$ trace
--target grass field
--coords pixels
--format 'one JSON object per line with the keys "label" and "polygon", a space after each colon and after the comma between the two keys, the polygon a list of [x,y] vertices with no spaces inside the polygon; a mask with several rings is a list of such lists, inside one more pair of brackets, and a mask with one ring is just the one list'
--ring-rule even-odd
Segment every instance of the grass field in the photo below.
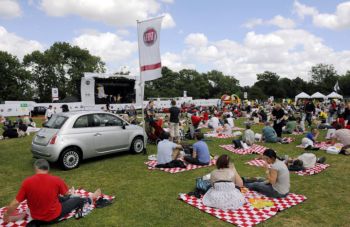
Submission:
{"label": "grass field", "polygon": [[[175,174],[171,174],[160,171],[149,171],[143,163],[148,159],[146,155],[133,155],[124,153],[106,157],[84,161],[79,168],[71,171],[62,171],[56,167],[52,167],[52,174],[59,176],[65,180],[69,186],[81,187],[92,192],[97,188],[101,188],[104,193],[116,196],[115,203],[108,207],[96,210],[86,217],[78,221],[73,219],[60,223],[59,226],[231,226],[176,199],[179,193],[192,191],[195,184],[195,178],[209,173],[214,167],[201,169]],[[304,203],[282,212],[259,226],[350,226],[350,171],[349,158],[341,155],[328,155],[323,151],[317,151],[317,156],[326,156],[327,162],[332,166],[318,175],[301,177],[291,173],[291,192],[304,195],[308,198]],[[5,206],[14,198],[23,179],[32,174],[33,159],[30,150],[32,136],[29,137],[0,141],[0,206]],[[230,143],[231,139],[215,139],[207,143],[212,154],[229,154],[241,176],[264,176],[264,169],[243,164],[255,157],[254,155],[238,156],[222,149],[217,145]],[[301,136],[297,136],[296,142],[287,145],[277,144],[268,144],[264,145],[276,150],[279,155],[287,154],[291,157],[301,154],[304,150],[294,147],[300,142]],[[148,154],[156,153],[155,145],[148,145]],[[254,126],[253,131],[261,132],[261,126]],[[242,127],[243,120],[239,120],[235,123]],[[320,138],[324,138],[324,131]]]}

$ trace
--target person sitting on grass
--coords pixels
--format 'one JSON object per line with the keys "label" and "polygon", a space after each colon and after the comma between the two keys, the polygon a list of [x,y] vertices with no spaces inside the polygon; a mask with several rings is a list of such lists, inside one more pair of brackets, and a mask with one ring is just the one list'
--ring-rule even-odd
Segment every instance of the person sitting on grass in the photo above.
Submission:
{"label": "person sitting on grass", "polygon": [[302,134],[305,130],[305,124],[301,117],[298,117],[296,120],[297,126],[296,124],[296,129],[295,131],[297,132],[301,132]]}
{"label": "person sitting on grass", "polygon": [[335,127],[336,130],[332,139],[332,143],[333,145],[338,141],[343,144],[343,146],[340,151],[339,153],[342,154],[346,155],[350,155],[350,130],[342,127],[340,124],[335,125]]}
{"label": "person sitting on grass", "polygon": [[218,133],[221,133],[225,135],[231,135],[232,133],[232,128],[228,122],[227,118],[226,120],[225,118],[223,127],[220,127],[216,129],[217,134]]}
{"label": "person sitting on grass", "polygon": [[210,177],[210,182],[212,186],[203,196],[203,205],[210,207],[221,209],[230,209],[234,210],[239,208],[245,204],[245,199],[243,195],[236,187],[243,187],[243,183],[242,179],[236,170],[234,164],[230,163],[230,159],[228,155],[221,155],[218,159],[216,163],[217,169],[211,172]]}
{"label": "person sitting on grass", "polygon": [[254,144],[255,140],[255,134],[251,129],[251,124],[247,123],[246,126],[246,130],[244,132],[242,137],[242,141],[248,145],[248,146],[252,146]]}
{"label": "person sitting on grass", "polygon": [[290,159],[284,160],[290,172],[291,171],[299,171],[315,167],[316,163],[321,163],[323,164],[326,160],[326,158],[324,157],[317,158],[315,154],[311,153],[304,153],[294,159]]}
{"label": "person sitting on grass", "polygon": [[265,142],[270,143],[275,143],[283,141],[278,137],[276,132],[272,126],[271,128],[271,123],[266,121],[265,126],[262,130],[262,138]]}
{"label": "person sitting on grass", "polygon": [[74,210],[81,211],[86,202],[91,202],[101,195],[101,191],[99,188],[90,199],[75,197],[69,197],[70,193],[66,184],[61,178],[49,174],[49,163],[44,159],[39,159],[34,162],[35,175],[29,177],[24,180],[18,193],[15,199],[8,205],[3,217],[4,222],[17,221],[11,216],[20,203],[26,200],[30,211],[31,217],[34,219],[26,226],[39,226],[45,224],[50,224],[58,221]]}
{"label": "person sitting on grass", "polygon": [[160,165],[165,165],[172,162],[172,161],[177,159],[178,158],[180,154],[180,150],[182,149],[182,146],[175,143],[169,140],[170,137],[170,133],[168,132],[163,132],[162,136],[163,140],[158,143],[157,148],[157,164]]}
{"label": "person sitting on grass", "polygon": [[305,136],[302,140],[302,146],[306,149],[317,149],[315,148],[314,147],[314,146],[319,135],[319,130],[316,128],[312,128],[310,132],[308,134],[307,132],[306,138]]}
{"label": "person sitting on grass", "polygon": [[[285,163],[277,158],[276,152],[271,149],[266,149],[263,154],[263,159],[266,163],[265,162],[265,166],[267,177],[266,175],[267,180],[265,182],[261,182],[245,183],[245,187],[258,192],[268,197],[276,198],[280,198],[285,197],[289,193],[290,187],[290,176],[289,171]],[[271,165],[271,167],[268,166]]]}
{"label": "person sitting on grass", "polygon": [[210,156],[209,149],[207,145],[203,139],[204,139],[204,137],[203,133],[196,133],[195,136],[197,142],[193,144],[193,151],[192,155],[188,156],[185,156],[184,158],[186,162],[197,165],[208,165],[210,162]]}
{"label": "person sitting on grass", "polygon": [[294,116],[290,116],[288,119],[288,123],[287,121],[286,125],[283,130],[283,133],[290,134],[292,134],[296,129],[297,124],[296,122],[296,118],[295,120]]}

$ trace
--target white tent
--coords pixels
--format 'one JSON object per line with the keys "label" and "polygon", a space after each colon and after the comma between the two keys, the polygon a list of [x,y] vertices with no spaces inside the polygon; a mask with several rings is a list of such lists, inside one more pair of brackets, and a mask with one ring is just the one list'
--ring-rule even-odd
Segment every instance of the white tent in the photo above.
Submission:
{"label": "white tent", "polygon": [[312,96],[311,94],[311,98],[316,99],[326,99],[327,97],[321,93],[319,92],[314,93]]}
{"label": "white tent", "polygon": [[327,96],[328,99],[333,99],[331,98],[338,99],[343,99],[343,96],[335,92],[333,92],[328,95]]}
{"label": "white tent", "polygon": [[311,97],[309,95],[304,92],[302,92],[296,96],[295,97],[295,101],[296,103],[298,99],[308,99]]}

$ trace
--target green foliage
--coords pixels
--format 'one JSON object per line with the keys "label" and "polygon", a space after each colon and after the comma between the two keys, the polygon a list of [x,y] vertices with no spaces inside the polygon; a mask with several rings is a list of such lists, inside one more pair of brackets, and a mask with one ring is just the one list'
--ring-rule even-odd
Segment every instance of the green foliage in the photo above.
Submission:
{"label": "green foliage", "polygon": [[105,72],[105,65],[100,58],[92,55],[87,51],[76,46],[72,46],[68,43],[63,42],[63,43],[58,42],[53,44],[50,48],[43,52],[35,51],[28,55],[24,56],[23,63],[26,68],[30,70],[33,76],[33,81],[35,81],[36,94],[41,102],[51,102],[51,88],[56,86],[59,90],[61,100],[67,96],[73,96],[80,97],[80,82],[84,72]]}
{"label": "green foliage", "polygon": [[333,91],[334,86],[339,77],[333,65],[320,64],[316,64],[318,65],[312,67],[310,72],[311,76],[311,83],[312,83],[317,86],[318,90],[322,93],[327,94]]}
{"label": "green foliage", "polygon": [[32,78],[30,73],[24,69],[18,59],[14,56],[6,52],[0,51],[0,101],[13,100],[30,100],[32,97],[32,92],[33,90],[30,84]]}
{"label": "green foliage", "polygon": [[238,81],[234,77],[225,75],[221,72],[215,70],[205,73],[201,74],[195,70],[185,69],[179,72],[175,72],[166,67],[162,67],[162,77],[158,79],[152,81],[146,82],[145,87],[145,98],[158,97],[178,97],[183,95],[183,91],[187,91],[187,95],[197,99],[200,98],[220,98],[224,94],[231,94],[235,93],[239,90]]}

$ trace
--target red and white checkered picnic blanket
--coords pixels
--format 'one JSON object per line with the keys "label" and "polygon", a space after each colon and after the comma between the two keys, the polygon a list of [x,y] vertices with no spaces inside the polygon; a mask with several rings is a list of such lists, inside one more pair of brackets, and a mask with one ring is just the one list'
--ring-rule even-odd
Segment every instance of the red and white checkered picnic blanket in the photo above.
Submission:
{"label": "red and white checkered picnic blanket", "polygon": [[[16,211],[20,214],[21,213],[26,213],[26,214],[23,220],[20,220],[15,222],[11,222],[7,223],[3,222],[3,216],[6,210],[6,208],[4,207],[0,208],[0,226],[7,227],[19,227],[26,226],[32,219],[30,215],[30,213],[26,200],[19,205]],[[84,198],[90,197],[92,194],[92,192],[88,192],[83,189],[77,189],[74,194],[77,194]],[[75,215],[75,211],[73,211],[63,218],[60,221],[68,219],[74,216]],[[112,201],[115,197],[113,196],[105,195],[101,195],[102,198]],[[85,209],[93,210],[95,207],[95,204],[87,205],[85,206],[89,206]]]}
{"label": "red and white checkered picnic blanket", "polygon": [[295,141],[295,138],[289,137],[284,137],[281,139],[285,142],[286,142],[290,143]]}
{"label": "red and white checkered picnic blanket", "polygon": [[236,149],[234,145],[219,145],[224,149],[230,151],[236,154],[244,155],[249,154],[261,154],[268,148],[260,145],[254,144],[253,145],[246,149],[240,148],[241,149]]}
{"label": "red and white checkered picnic blanket", "polygon": [[[337,143],[333,145],[324,141],[318,143],[314,143],[314,147],[319,148],[321,150],[327,150],[329,147],[334,146],[339,147],[343,147],[343,144]],[[302,145],[297,145],[296,147],[300,148],[304,148],[304,146]]]}
{"label": "red and white checkered picnic blanket", "polygon": [[203,135],[206,137],[217,138],[222,139],[233,138],[236,137],[232,134],[228,134],[230,135],[227,134],[213,133],[212,133],[207,133]]}
{"label": "red and white checkered picnic blanket", "polygon": [[[330,166],[331,165],[327,164],[316,163],[315,167],[309,168],[304,170],[293,172],[296,174],[300,176],[313,175],[317,174],[321,172]],[[263,167],[264,167],[265,161],[260,159],[254,159],[245,163],[252,166]]]}
{"label": "red and white checkered picnic blanket", "polygon": [[298,132],[294,131],[293,130],[292,135],[302,135],[306,132]]}
{"label": "red and white checkered picnic blanket", "polygon": [[212,159],[209,165],[202,165],[186,164],[186,168],[178,168],[180,167],[172,168],[156,168],[155,166],[158,164],[156,160],[153,160],[145,162],[149,170],[159,170],[164,171],[170,173],[177,173],[192,170],[205,167],[211,166],[216,164],[216,160],[214,159]]}
{"label": "red and white checkered picnic blanket", "polygon": [[262,209],[258,209],[253,207],[250,203],[246,203],[245,205],[238,209],[234,210],[229,209],[225,210],[204,206],[202,203],[202,199],[199,199],[193,196],[189,196],[186,194],[179,194],[179,199],[190,205],[199,209],[219,219],[229,223],[234,224],[241,227],[248,227],[256,225],[272,217],[278,213],[276,212],[282,211],[298,204],[308,199],[304,196],[291,193],[284,198],[280,198],[276,199],[272,198],[268,198],[256,192],[252,191],[249,191],[244,195],[248,202],[248,198],[261,198],[273,201],[275,205],[271,207],[266,207]]}

